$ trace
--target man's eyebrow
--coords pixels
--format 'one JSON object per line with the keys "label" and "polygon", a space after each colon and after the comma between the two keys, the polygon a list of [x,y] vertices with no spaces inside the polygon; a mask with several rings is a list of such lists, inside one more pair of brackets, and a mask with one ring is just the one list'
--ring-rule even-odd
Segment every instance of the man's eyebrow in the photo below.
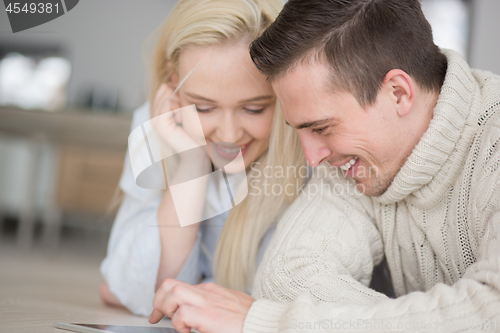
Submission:
{"label": "man's eyebrow", "polygon": [[[305,128],[315,127],[318,126],[326,124],[331,122],[338,123],[338,119],[334,118],[325,118],[327,119],[323,119],[310,122],[306,122],[302,123],[295,127],[298,130]],[[290,126],[292,126],[287,122],[285,123]]]}
{"label": "man's eyebrow", "polygon": [[[273,99],[275,97],[272,95],[265,95],[263,96],[259,96],[255,97],[245,100],[238,102],[241,104],[255,102],[263,100]],[[208,98],[192,93],[188,93],[188,92],[185,94],[194,99],[196,99],[216,104],[217,102]]]}

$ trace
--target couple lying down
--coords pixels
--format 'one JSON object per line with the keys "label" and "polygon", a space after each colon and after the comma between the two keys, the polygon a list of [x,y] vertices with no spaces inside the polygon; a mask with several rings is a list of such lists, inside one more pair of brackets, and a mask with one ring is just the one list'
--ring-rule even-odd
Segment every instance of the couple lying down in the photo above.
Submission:
{"label": "couple lying down", "polygon": [[[165,143],[177,154],[196,144],[191,118],[174,110],[192,105],[209,148],[197,157],[180,153],[172,166],[167,190],[148,190],[137,186],[128,158],[120,184],[125,196],[113,226],[107,255],[100,269],[105,278],[100,294],[106,303],[124,307],[157,323],[166,314],[181,333],[193,328],[203,332],[238,332],[333,331],[346,328],[356,331],[465,331],[480,327],[495,331],[500,307],[500,78],[492,73],[474,70],[454,51],[439,49],[433,42],[431,28],[422,13],[419,0],[289,0],[282,9],[281,1],[237,0],[180,0],[160,29],[154,59],[151,101],[135,112],[132,130],[151,119],[159,119],[156,129]],[[184,193],[190,215],[211,218],[183,227],[172,184],[185,177],[186,170],[217,169],[216,154],[231,158],[242,155],[244,172],[220,174],[200,183],[202,191]],[[370,287],[376,265],[386,262],[389,275],[378,277],[393,286],[395,299]],[[246,199],[221,215],[226,190],[247,187]]]}

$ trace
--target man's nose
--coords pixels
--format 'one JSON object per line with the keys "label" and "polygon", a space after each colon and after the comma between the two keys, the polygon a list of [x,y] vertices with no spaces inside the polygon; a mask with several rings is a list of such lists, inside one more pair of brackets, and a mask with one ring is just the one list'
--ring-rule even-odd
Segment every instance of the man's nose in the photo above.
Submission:
{"label": "man's nose", "polygon": [[312,167],[316,167],[326,160],[332,155],[332,151],[328,147],[321,139],[313,137],[316,135],[309,133],[303,133],[299,135],[304,154],[308,163]]}

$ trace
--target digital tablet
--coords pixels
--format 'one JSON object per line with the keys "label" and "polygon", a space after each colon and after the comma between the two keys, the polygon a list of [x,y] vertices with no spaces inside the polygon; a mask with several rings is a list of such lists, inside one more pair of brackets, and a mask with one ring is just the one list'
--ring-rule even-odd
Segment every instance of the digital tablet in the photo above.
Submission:
{"label": "digital tablet", "polygon": [[82,333],[148,333],[179,333],[174,328],[164,327],[155,327],[133,326],[106,325],[98,324],[92,324],[70,323],[54,323],[54,327],[70,331]]}

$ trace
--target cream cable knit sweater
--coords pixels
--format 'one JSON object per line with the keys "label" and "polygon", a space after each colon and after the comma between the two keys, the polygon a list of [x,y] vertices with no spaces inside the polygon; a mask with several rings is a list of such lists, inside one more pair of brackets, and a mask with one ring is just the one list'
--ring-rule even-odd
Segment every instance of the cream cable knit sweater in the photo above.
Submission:
{"label": "cream cable knit sweater", "polygon": [[[258,270],[252,294],[257,300],[252,306],[245,320],[244,332],[353,331],[396,332],[455,332],[483,330],[500,333],[500,77],[484,71],[471,70],[458,54],[445,50],[448,60],[448,70],[430,126],[386,192],[381,197],[371,198],[354,193],[340,195],[326,194],[328,186],[338,192],[353,184],[346,178],[314,177],[308,184],[308,188],[323,187],[323,195],[307,196],[307,190],[298,198],[279,222],[275,235]],[[373,267],[381,261],[385,254],[398,299],[390,299],[368,288]]]}

